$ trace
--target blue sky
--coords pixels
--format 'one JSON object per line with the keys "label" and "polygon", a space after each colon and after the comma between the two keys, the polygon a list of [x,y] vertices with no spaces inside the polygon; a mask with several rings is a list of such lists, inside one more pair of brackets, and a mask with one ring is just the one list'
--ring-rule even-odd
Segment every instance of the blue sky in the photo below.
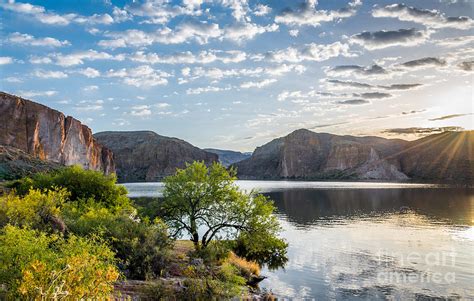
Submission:
{"label": "blue sky", "polygon": [[473,129],[474,3],[467,0],[392,1],[342,0],[276,1],[252,0],[115,1],[94,0],[90,1],[36,1],[26,2],[0,1],[1,25],[0,90],[40,102],[81,120],[96,132],[107,130],[152,130],[162,135],[182,138],[197,146],[252,151],[255,147],[300,128],[337,134],[372,135],[410,139],[453,128]]}

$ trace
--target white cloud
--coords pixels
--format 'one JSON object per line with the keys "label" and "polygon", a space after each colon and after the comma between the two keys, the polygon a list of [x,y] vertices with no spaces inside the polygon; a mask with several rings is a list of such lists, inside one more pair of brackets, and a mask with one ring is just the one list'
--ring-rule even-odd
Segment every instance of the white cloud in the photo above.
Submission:
{"label": "white cloud", "polygon": [[34,97],[39,96],[48,96],[46,97],[52,96],[57,94],[57,91],[51,90],[47,90],[49,91],[19,91],[18,94],[19,95],[26,98]]}
{"label": "white cloud", "polygon": [[95,14],[91,16],[84,16],[73,13],[65,14],[62,15],[47,11],[43,6],[34,5],[27,3],[19,3],[12,0],[5,3],[0,3],[0,8],[20,14],[23,14],[33,18],[38,21],[44,24],[52,25],[65,26],[71,23],[84,24],[102,24],[106,25],[114,23],[113,19],[110,15],[106,14],[101,15],[99,14]]}
{"label": "white cloud", "polygon": [[232,11],[232,15],[234,19],[240,22],[241,21],[249,21],[249,19],[247,16],[250,10],[248,4],[248,0],[219,0],[220,4],[224,7],[229,7]]}
{"label": "white cloud", "polygon": [[124,55],[112,55],[108,53],[104,52],[99,52],[95,50],[89,49],[90,50],[74,52],[69,54],[63,54],[59,53],[51,54],[50,56],[54,61],[55,64],[66,67],[84,64],[84,61],[107,60],[112,60],[121,61],[125,59]]}
{"label": "white cloud", "polygon": [[169,44],[178,44],[190,41],[194,41],[200,44],[206,44],[210,38],[216,38],[221,36],[222,32],[218,24],[201,21],[188,21],[177,25],[175,29],[165,27],[154,32],[146,32],[134,29],[121,32],[110,32],[103,35],[111,39],[108,40],[103,40],[99,41],[98,45],[105,48],[110,48],[112,49],[126,47],[138,47],[150,45],[154,43]]}
{"label": "white cloud", "polygon": [[268,32],[276,32],[279,28],[278,24],[273,24],[265,26],[261,26],[257,24],[245,22],[246,23],[242,23],[234,24],[225,28],[221,39],[228,39],[233,41],[240,42],[252,39],[256,36]]}
{"label": "white cloud", "polygon": [[470,17],[446,17],[444,14],[437,10],[420,9],[402,4],[392,4],[384,7],[375,7],[371,14],[375,17],[395,18],[402,21],[408,21],[422,24],[431,28],[444,28],[469,29],[473,27],[474,23]]}
{"label": "white cloud", "polygon": [[289,30],[289,32],[290,36],[295,37],[297,37],[299,34],[299,30],[295,29],[291,29],[293,30]]}
{"label": "white cloud", "polygon": [[319,10],[316,8],[317,4],[317,0],[307,0],[305,4],[300,8],[296,10],[288,9],[281,14],[275,17],[275,22],[288,25],[299,26],[307,25],[308,26],[320,26],[324,22],[329,22],[351,17],[355,15],[357,11],[357,7],[361,5],[361,1],[357,0],[350,2],[347,7],[336,10]]}
{"label": "white cloud", "polygon": [[210,86],[206,86],[208,87],[190,88],[186,90],[186,94],[191,95],[197,95],[202,93],[213,92],[217,92],[230,90],[231,88],[230,86],[222,87]]}
{"label": "white cloud", "polygon": [[23,81],[22,79],[17,77],[11,76],[12,77],[8,77],[3,80],[10,83],[22,83]]}
{"label": "white cloud", "polygon": [[83,91],[87,92],[94,91],[98,90],[100,88],[96,85],[88,85],[90,86],[85,86],[83,89]]}
{"label": "white cloud", "polygon": [[142,117],[150,116],[152,113],[151,109],[150,111],[150,106],[146,105],[139,105],[137,106],[133,106],[131,112],[129,113],[133,116],[137,116]]}
{"label": "white cloud", "polygon": [[303,65],[295,64],[282,64],[280,65],[264,67],[233,69],[209,68],[198,67],[192,68],[186,67],[181,70],[182,75],[187,78],[182,80],[183,83],[203,77],[212,79],[217,80],[230,77],[259,77],[263,75],[280,76],[290,72],[294,72],[298,74],[302,73],[307,69]]}
{"label": "white cloud", "polygon": [[37,71],[33,72],[33,75],[39,78],[48,79],[60,79],[67,78],[68,76],[67,74],[61,71],[53,71],[35,70]]}
{"label": "white cloud", "polygon": [[7,40],[9,43],[16,44],[32,46],[60,47],[70,45],[70,42],[66,40],[61,41],[57,39],[49,37],[41,38],[36,38],[32,35],[19,33],[18,31],[14,33],[10,34]]}
{"label": "white cloud", "polygon": [[172,76],[171,74],[158,70],[156,70],[151,67],[147,65],[143,65],[138,67],[129,69],[124,68],[119,70],[109,70],[106,75],[108,77],[116,77],[122,79],[123,83],[137,87],[151,87],[159,85],[166,85],[168,82],[167,78]]}
{"label": "white cloud", "polygon": [[172,106],[168,103],[157,103],[153,105],[155,106],[154,107],[161,109],[162,109]]}
{"label": "white cloud", "polygon": [[32,56],[29,58],[29,62],[33,64],[48,64],[52,63],[52,59],[48,57],[42,57]]}
{"label": "white cloud", "polygon": [[413,46],[425,43],[429,38],[432,32],[428,30],[418,30],[414,28],[409,29],[389,30],[384,30],[373,32],[367,32],[367,31],[357,34],[350,36],[350,42],[354,44],[358,44],[369,50],[373,50],[396,46]]}
{"label": "white cloud", "polygon": [[455,47],[464,46],[470,44],[472,44],[470,46],[474,47],[473,42],[474,44],[474,35],[470,35],[468,36],[463,36],[451,38],[449,38],[437,40],[432,41],[435,45],[447,47]]}
{"label": "white cloud", "polygon": [[237,63],[246,60],[247,56],[245,52],[237,50],[224,51],[218,50],[208,50],[206,51],[202,51],[198,53],[193,53],[189,51],[185,52],[176,53],[169,55],[161,55],[154,53],[144,53],[142,50],[129,57],[131,60],[143,63],[158,64],[207,64],[216,62],[229,63]]}
{"label": "white cloud", "polygon": [[165,24],[172,19],[180,15],[197,16],[201,15],[200,5],[202,1],[183,0],[183,6],[173,5],[168,1],[164,0],[146,0],[144,1],[137,1],[125,6],[125,10],[136,16],[142,17],[147,19],[142,23],[159,24]]}
{"label": "white cloud", "polygon": [[100,76],[100,72],[94,68],[88,67],[84,69],[80,69],[76,71],[76,72],[85,76],[89,78],[95,78]]}
{"label": "white cloud", "polygon": [[278,80],[274,79],[264,79],[266,80],[258,81],[245,82],[240,85],[240,87],[244,89],[253,88],[261,88],[269,85],[276,82]]}
{"label": "white cloud", "polygon": [[99,111],[103,109],[103,106],[100,104],[85,104],[83,105],[79,105],[74,107],[75,110],[81,112]]}
{"label": "white cloud", "polygon": [[14,61],[12,57],[0,56],[0,65],[4,65],[13,63],[13,61]]}
{"label": "white cloud", "polygon": [[263,16],[268,14],[272,11],[271,7],[268,6],[263,4],[259,4],[254,8],[253,13],[254,15],[259,16]]}
{"label": "white cloud", "polygon": [[324,61],[334,57],[344,56],[347,57],[357,56],[349,51],[349,45],[341,42],[336,42],[334,43],[325,45],[312,43],[303,45],[299,47],[290,47],[280,50],[268,52],[261,56],[256,57],[257,60],[264,59],[280,63],[283,62],[288,62],[297,63],[308,60],[309,61]]}

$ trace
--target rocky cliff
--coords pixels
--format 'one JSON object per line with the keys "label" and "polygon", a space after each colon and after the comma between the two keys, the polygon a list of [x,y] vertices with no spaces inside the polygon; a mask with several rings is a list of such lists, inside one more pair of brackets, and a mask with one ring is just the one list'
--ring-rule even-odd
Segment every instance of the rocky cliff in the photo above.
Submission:
{"label": "rocky cliff", "polygon": [[186,163],[197,161],[203,161],[208,164],[218,160],[218,156],[200,149],[180,139],[161,136],[151,131],[138,131],[118,132],[111,131],[96,133],[94,137],[114,152],[117,174],[119,182],[130,182],[157,181],[166,176],[173,174],[177,168],[184,168]]}
{"label": "rocky cliff", "polygon": [[447,132],[428,136],[424,138],[407,143],[407,147],[395,155],[400,163],[400,169],[411,178],[423,180],[428,180],[451,181],[459,183],[474,183],[474,131],[455,132]]}
{"label": "rocky cliff", "polygon": [[246,152],[244,153],[236,151],[226,150],[214,149],[210,148],[206,148],[205,151],[218,155],[219,162],[223,165],[227,167],[235,163],[239,162],[248,158],[251,156],[251,153]]}
{"label": "rocky cliff", "polygon": [[474,179],[474,131],[454,132],[447,132],[426,137],[413,141],[406,141],[398,139],[387,139],[376,137],[364,137],[342,136],[323,133],[317,133],[306,130],[298,130],[288,135],[274,140],[256,149],[251,157],[235,164],[238,169],[238,177],[245,179],[310,179],[403,180],[407,179],[464,183],[472,183]]}
{"label": "rocky cliff", "polygon": [[115,171],[113,155],[109,148],[104,147],[93,138],[91,130],[79,121],[70,116],[66,116],[60,112],[40,104],[6,93],[0,92],[0,145],[8,146],[15,148],[40,159],[64,165],[73,165],[78,164],[87,169],[99,170],[105,173],[111,173]]}

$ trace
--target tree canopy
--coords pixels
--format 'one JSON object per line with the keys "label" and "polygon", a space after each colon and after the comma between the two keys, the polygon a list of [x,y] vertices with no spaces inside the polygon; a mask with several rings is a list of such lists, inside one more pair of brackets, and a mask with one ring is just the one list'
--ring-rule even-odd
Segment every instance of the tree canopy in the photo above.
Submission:
{"label": "tree canopy", "polygon": [[[218,239],[234,240],[240,238],[241,243],[253,238],[257,240],[262,237],[261,244],[273,244],[269,248],[278,246],[280,255],[285,257],[287,244],[281,239],[277,237],[280,227],[277,219],[273,213],[275,209],[273,202],[266,197],[253,191],[248,193],[240,190],[235,183],[236,173],[234,169],[228,170],[218,162],[213,164],[208,168],[203,162],[195,162],[182,169],[177,170],[175,174],[165,179],[164,198],[161,208],[161,215],[173,231],[172,235],[176,236],[183,235],[188,235],[193,242],[196,250],[206,248],[211,241]],[[246,249],[255,249],[259,242],[254,240]]]}

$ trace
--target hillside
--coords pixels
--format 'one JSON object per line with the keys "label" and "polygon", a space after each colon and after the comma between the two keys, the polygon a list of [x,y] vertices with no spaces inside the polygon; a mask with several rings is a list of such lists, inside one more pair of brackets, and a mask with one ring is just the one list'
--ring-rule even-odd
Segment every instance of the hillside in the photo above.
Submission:
{"label": "hillside", "polygon": [[108,131],[94,134],[95,138],[113,151],[117,174],[119,182],[132,182],[157,181],[168,175],[174,174],[176,168],[184,168],[186,163],[197,161],[203,161],[208,164],[218,160],[218,156],[207,152],[198,148],[183,140],[162,136],[150,131]]}
{"label": "hillside", "polygon": [[379,180],[394,180],[398,181],[411,179],[436,180],[460,180],[467,181],[473,179],[473,132],[449,132],[438,135],[434,135],[410,142],[398,139],[388,139],[377,137],[364,137],[342,136],[324,133],[317,133],[304,129],[293,132],[284,137],[278,138],[256,149],[251,157],[235,164],[238,169],[238,176],[243,179],[332,179]]}

